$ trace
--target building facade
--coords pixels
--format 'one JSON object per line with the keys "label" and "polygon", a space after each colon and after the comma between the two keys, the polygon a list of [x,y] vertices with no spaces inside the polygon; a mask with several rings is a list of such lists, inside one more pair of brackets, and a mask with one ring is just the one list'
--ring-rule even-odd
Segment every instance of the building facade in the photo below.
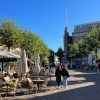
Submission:
{"label": "building facade", "polygon": [[[64,34],[64,48],[63,55],[62,59],[63,63],[67,63],[68,61],[67,56],[68,54],[69,44],[77,43],[81,42],[79,41],[82,40],[83,36],[84,37],[93,29],[100,27],[100,21],[96,21],[96,22],[85,23],[76,25],[74,27],[74,33],[73,31],[72,36],[70,36],[68,30],[67,26],[65,27]],[[86,64],[93,65],[93,61],[94,57],[90,54],[87,56],[88,55],[84,56],[81,60],[81,58],[77,58],[73,59],[73,63],[77,63],[78,66],[82,65],[82,62],[84,66]],[[98,50],[99,52],[100,54],[100,50]]]}
{"label": "building facade", "polygon": [[100,21],[98,21],[94,22],[87,23],[76,25],[74,26],[73,39],[73,43],[79,43],[82,38],[87,34],[88,34],[88,32],[92,29],[100,27]]}

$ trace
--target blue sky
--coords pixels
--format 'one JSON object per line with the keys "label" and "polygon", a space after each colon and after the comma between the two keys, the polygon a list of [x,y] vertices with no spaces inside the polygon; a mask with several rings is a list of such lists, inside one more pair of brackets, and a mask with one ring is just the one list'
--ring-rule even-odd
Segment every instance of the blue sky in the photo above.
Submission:
{"label": "blue sky", "polygon": [[48,46],[50,48],[55,51],[60,47],[63,47],[63,39],[64,31],[66,24],[66,11],[67,9],[68,21],[68,30],[70,34],[70,36],[74,29],[74,25],[88,22],[99,21],[100,19],[100,0],[0,0],[0,19],[4,18],[7,19],[9,19],[8,18],[13,20],[18,24],[25,29],[31,30],[41,37],[41,38]]}

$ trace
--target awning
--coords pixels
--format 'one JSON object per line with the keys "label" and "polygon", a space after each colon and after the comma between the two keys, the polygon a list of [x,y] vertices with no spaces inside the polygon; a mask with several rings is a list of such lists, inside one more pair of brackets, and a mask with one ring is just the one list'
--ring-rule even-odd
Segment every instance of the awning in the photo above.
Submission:
{"label": "awning", "polygon": [[17,61],[17,59],[21,58],[17,55],[13,53],[5,51],[0,50],[0,62],[6,62],[13,61]]}

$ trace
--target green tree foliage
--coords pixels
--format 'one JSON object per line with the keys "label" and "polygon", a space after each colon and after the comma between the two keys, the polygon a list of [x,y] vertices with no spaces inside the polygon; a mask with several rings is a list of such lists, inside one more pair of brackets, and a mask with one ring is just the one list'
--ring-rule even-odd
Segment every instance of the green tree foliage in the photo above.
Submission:
{"label": "green tree foliage", "polygon": [[63,51],[61,47],[59,47],[57,51],[57,53],[56,53],[59,58],[60,64],[61,62],[61,60],[63,55]]}
{"label": "green tree foliage", "polygon": [[35,55],[38,54],[42,56],[46,56],[45,57],[49,56],[49,52],[48,48],[45,44],[36,34],[29,31],[25,31],[24,29],[23,34],[24,39],[23,42],[21,46],[21,48],[27,50],[25,51],[30,51],[34,53]]}
{"label": "green tree foliage", "polygon": [[9,49],[12,47],[19,47],[20,45],[21,37],[21,33],[20,35],[19,30],[17,26],[13,21],[9,20],[2,20],[0,24],[0,39],[1,45],[6,45],[8,48]]}
{"label": "green tree foliage", "polygon": [[95,28],[97,29],[94,29],[89,33],[85,36],[87,37],[84,37],[83,42],[84,40],[85,48],[87,48],[87,52],[93,52],[94,51],[96,59],[97,57],[97,49],[99,49],[100,45],[100,29],[99,28]]}
{"label": "green tree foliage", "polygon": [[81,40],[79,44],[78,43],[79,50],[78,55],[82,56],[83,55],[87,54],[88,53],[88,49],[87,48],[84,40]]}
{"label": "green tree foliage", "polygon": [[77,44],[70,45],[69,48],[69,57],[71,57],[71,58],[76,56],[76,54],[80,56],[85,55],[89,53],[90,53],[94,52],[95,54],[96,59],[97,57],[97,51],[100,47],[100,28],[98,28],[91,30],[80,42],[80,43],[76,45]]}
{"label": "green tree foliage", "polygon": [[49,51],[47,45],[41,40],[39,36],[38,36],[34,33],[30,31],[25,30],[20,28],[11,20],[1,20],[0,25],[0,43],[1,45],[5,45],[10,49],[11,47],[15,48],[18,47],[22,49],[26,49],[24,50],[32,52],[34,55],[38,55],[38,54],[42,56],[42,59],[44,56],[44,58],[49,56]]}
{"label": "green tree foliage", "polygon": [[74,43],[75,44],[70,44],[69,47],[68,52],[68,56],[69,58],[73,58],[74,57],[78,54],[79,50],[78,44]]}
{"label": "green tree foliage", "polygon": [[54,58],[55,52],[53,50],[49,49],[50,54],[49,57],[49,62],[51,66],[54,64]]}

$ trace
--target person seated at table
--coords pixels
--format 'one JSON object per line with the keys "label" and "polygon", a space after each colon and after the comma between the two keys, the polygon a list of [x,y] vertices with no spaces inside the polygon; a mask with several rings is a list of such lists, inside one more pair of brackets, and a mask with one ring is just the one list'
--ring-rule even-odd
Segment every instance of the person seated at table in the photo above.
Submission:
{"label": "person seated at table", "polygon": [[14,67],[11,68],[11,72],[13,73],[13,77],[16,78],[18,78],[19,74],[18,76],[18,68],[14,66]]}
{"label": "person seated at table", "polygon": [[47,76],[49,75],[49,69],[46,69],[44,75]]}
{"label": "person seated at table", "polygon": [[43,75],[44,77],[45,73],[45,69],[43,68],[42,68],[39,74],[39,75]]}
{"label": "person seated at table", "polygon": [[13,73],[13,77],[16,78],[18,78],[18,73],[14,71]]}

